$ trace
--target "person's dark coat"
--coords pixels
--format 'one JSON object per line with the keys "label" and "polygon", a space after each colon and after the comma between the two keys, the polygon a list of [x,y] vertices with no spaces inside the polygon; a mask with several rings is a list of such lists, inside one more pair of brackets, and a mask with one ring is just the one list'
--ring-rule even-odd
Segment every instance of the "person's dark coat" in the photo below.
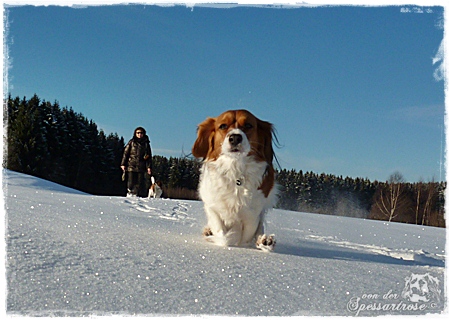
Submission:
{"label": "person's dark coat", "polygon": [[125,166],[127,171],[140,172],[146,172],[148,168],[152,169],[152,154],[151,150],[150,143],[148,136],[144,134],[142,138],[137,138],[135,134],[134,134],[132,139],[129,141],[125,147],[121,164],[123,166]]}

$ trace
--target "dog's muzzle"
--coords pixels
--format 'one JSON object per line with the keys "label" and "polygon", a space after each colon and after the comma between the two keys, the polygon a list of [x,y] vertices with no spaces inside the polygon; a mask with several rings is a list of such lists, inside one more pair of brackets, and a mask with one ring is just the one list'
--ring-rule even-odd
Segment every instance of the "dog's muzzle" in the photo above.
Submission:
{"label": "dog's muzzle", "polygon": [[241,144],[243,139],[241,134],[231,134],[228,139],[231,146],[236,147],[240,144]]}
{"label": "dog's muzzle", "polygon": [[226,152],[235,153],[248,153],[250,150],[250,145],[248,140],[244,133],[239,129],[232,129],[234,130],[230,131],[224,141],[223,145],[225,149],[224,151]]}

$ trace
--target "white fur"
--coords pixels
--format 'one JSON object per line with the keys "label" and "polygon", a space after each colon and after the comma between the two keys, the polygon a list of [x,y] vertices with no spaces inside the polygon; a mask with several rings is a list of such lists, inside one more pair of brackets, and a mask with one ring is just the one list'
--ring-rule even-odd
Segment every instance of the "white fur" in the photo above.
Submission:
{"label": "white fur", "polygon": [[[231,156],[237,154],[237,155],[248,154],[250,151],[251,147],[249,142],[245,134],[242,130],[238,129],[233,129],[228,132],[224,141],[223,140],[222,149],[222,154],[225,155],[229,155]],[[243,138],[242,142],[236,147],[239,149],[239,152],[233,152],[231,151],[233,147],[231,145],[229,141],[229,137],[233,134],[240,134]]]}
{"label": "white fur", "polygon": [[[240,129],[234,129],[229,132],[222,146],[222,152],[216,161],[207,160],[202,166],[199,187],[199,194],[204,203],[208,224],[213,234],[207,239],[217,244],[225,246],[247,246],[254,245],[258,237],[264,234],[264,218],[267,211],[274,205],[276,194],[274,187],[266,199],[262,191],[258,189],[269,165],[265,162],[257,161],[253,156],[249,156],[250,145],[245,134]],[[239,152],[232,152],[228,139],[228,135],[241,133],[243,137]]]}
{"label": "white fur", "polygon": [[156,185],[155,179],[152,175],[151,178],[152,185],[149,189],[148,199],[149,198],[160,198],[162,195],[162,191],[161,187],[157,184]]}

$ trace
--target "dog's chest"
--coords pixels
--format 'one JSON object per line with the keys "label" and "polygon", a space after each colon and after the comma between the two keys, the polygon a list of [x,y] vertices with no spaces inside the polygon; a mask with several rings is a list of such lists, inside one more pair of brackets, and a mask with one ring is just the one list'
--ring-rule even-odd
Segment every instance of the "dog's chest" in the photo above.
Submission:
{"label": "dog's chest", "polygon": [[229,209],[233,208],[238,211],[240,207],[251,206],[253,201],[261,201],[264,197],[261,190],[257,190],[261,184],[267,165],[265,162],[258,162],[249,157],[242,159],[221,159],[211,162],[207,162],[203,165],[199,191],[202,200],[211,204],[219,205],[222,204]]}

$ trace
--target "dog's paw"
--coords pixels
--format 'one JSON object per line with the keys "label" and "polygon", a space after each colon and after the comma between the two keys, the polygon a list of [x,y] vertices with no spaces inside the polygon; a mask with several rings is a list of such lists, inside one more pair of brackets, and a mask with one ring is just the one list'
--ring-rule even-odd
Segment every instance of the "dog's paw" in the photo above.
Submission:
{"label": "dog's paw", "polygon": [[256,242],[256,248],[266,252],[271,252],[273,251],[276,244],[276,242],[275,238],[273,234],[268,236],[264,234],[259,236]]}
{"label": "dog's paw", "polygon": [[228,246],[229,242],[227,236],[222,233],[224,232],[219,231],[215,233],[212,232],[211,228],[207,226],[203,230],[202,234],[204,237],[206,241],[213,243],[220,246]]}
{"label": "dog's paw", "polygon": [[210,228],[211,227],[205,227],[203,230],[202,235],[207,238],[207,237],[211,237],[213,234]]}

